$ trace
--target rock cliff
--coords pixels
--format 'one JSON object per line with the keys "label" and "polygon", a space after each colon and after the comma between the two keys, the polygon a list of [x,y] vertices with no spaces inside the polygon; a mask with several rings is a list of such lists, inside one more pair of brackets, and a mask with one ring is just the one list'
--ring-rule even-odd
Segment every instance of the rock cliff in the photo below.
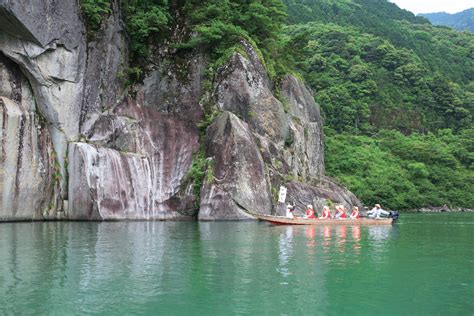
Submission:
{"label": "rock cliff", "polygon": [[[237,220],[249,218],[246,211],[268,214],[282,212],[283,205],[277,203],[276,195],[281,184],[287,186],[289,199],[302,208],[309,202],[321,207],[324,203],[360,204],[356,197],[324,175],[323,125],[319,107],[302,81],[289,74],[277,84],[271,81],[255,47],[244,41],[239,44],[242,48],[214,73],[211,86],[205,84],[209,56],[198,50],[188,52],[178,68],[173,64],[170,51],[147,66],[143,81],[127,87],[119,77],[129,67],[128,48],[119,1],[112,1],[111,9],[94,36],[88,36],[77,2],[17,1],[0,0],[0,91],[1,129],[0,184],[1,190],[0,221],[62,218],[88,220],[142,219],[146,220],[187,219],[213,220],[228,219]],[[195,172],[202,163],[206,166],[204,177]],[[204,132],[202,121],[214,117],[209,127]]]}

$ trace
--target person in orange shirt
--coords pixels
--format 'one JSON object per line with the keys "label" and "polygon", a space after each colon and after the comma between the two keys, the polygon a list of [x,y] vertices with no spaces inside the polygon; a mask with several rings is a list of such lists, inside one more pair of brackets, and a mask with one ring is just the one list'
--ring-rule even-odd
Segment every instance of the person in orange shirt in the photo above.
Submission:
{"label": "person in orange shirt", "polygon": [[325,206],[323,207],[322,216],[318,218],[321,219],[330,219],[331,217],[331,215],[330,210],[328,206]]}
{"label": "person in orange shirt", "polygon": [[305,217],[309,219],[313,219],[316,218],[315,215],[315,213],[312,205],[308,205],[307,208],[306,212],[306,216]]}
{"label": "person in orange shirt", "polygon": [[360,218],[360,214],[359,209],[357,206],[354,206],[352,212],[350,216],[351,219],[358,219]]}

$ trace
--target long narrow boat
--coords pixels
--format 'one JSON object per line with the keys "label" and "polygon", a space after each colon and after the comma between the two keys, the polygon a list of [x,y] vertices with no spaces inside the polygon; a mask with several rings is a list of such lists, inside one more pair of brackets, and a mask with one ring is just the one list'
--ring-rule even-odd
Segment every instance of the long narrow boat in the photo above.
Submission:
{"label": "long narrow boat", "polygon": [[290,219],[286,217],[282,216],[262,215],[253,213],[252,215],[261,221],[265,221],[275,225],[345,225],[359,225],[357,224],[366,225],[390,225],[395,221],[391,218],[373,219],[368,218],[354,219],[308,219],[300,218]]}

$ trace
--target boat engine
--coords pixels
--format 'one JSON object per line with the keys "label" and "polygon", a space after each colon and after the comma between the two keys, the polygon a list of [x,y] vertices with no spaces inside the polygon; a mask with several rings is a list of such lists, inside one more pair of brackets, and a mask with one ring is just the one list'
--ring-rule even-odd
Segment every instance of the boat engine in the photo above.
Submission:
{"label": "boat engine", "polygon": [[397,211],[390,211],[388,217],[394,219],[392,220],[397,220],[399,216],[399,212]]}

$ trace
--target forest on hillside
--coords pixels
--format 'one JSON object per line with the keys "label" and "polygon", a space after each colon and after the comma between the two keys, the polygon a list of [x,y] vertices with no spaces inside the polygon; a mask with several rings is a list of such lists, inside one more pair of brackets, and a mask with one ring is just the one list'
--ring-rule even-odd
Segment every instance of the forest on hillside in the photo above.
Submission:
{"label": "forest on hillside", "polygon": [[474,207],[474,199],[471,193],[474,188],[474,132],[473,125],[474,103],[474,34],[467,32],[460,32],[442,27],[434,27],[426,20],[383,0],[326,1],[320,0],[295,1],[287,0],[289,23],[284,30],[288,45],[294,48],[291,61],[314,91],[316,100],[321,106],[326,116],[326,160],[328,173],[343,182],[365,202],[373,203],[380,201],[393,208],[409,209],[441,205]]}
{"label": "forest on hillside", "polygon": [[[379,202],[388,208],[409,209],[441,205],[474,208],[474,130],[473,126],[474,104],[474,34],[431,25],[424,17],[418,17],[385,0],[207,0],[201,1],[123,0],[124,20],[130,43],[130,67],[124,75],[131,81],[140,80],[146,63],[152,51],[165,42],[176,50],[177,61],[182,53],[198,47],[208,51],[211,58],[209,81],[217,68],[235,51],[239,51],[239,40],[244,38],[257,48],[276,87],[286,73],[298,74],[312,89],[316,100],[323,110],[325,122],[327,172],[349,188],[367,204]],[[101,21],[110,9],[110,2],[106,0],[81,0],[82,8],[88,22],[89,36],[93,36]],[[181,26],[184,30],[178,38],[175,33]],[[206,114],[204,121],[212,119],[211,113]]]}

